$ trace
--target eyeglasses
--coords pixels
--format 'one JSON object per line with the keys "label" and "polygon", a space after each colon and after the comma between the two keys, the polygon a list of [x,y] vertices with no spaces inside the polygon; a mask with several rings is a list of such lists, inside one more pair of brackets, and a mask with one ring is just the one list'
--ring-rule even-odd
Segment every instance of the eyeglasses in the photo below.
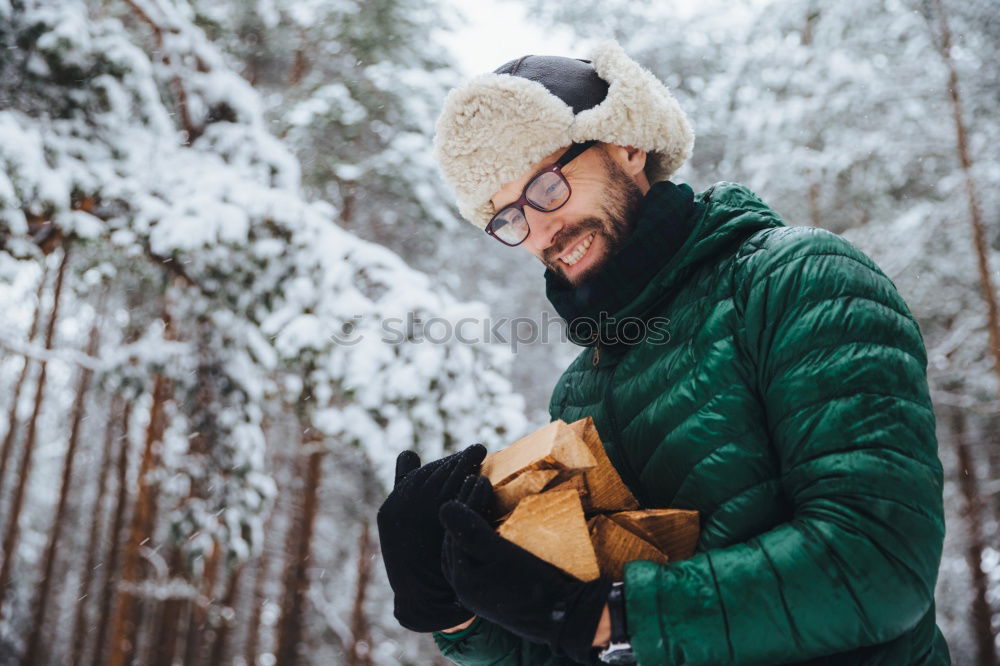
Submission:
{"label": "eyeglasses", "polygon": [[485,228],[485,232],[508,246],[516,246],[524,242],[530,233],[530,229],[523,208],[525,204],[541,212],[553,212],[566,204],[571,195],[571,188],[561,169],[592,146],[596,145],[599,141],[588,141],[583,143],[575,144],[562,154],[555,163],[537,173],[527,184],[523,190],[519,199],[503,208],[495,214]]}

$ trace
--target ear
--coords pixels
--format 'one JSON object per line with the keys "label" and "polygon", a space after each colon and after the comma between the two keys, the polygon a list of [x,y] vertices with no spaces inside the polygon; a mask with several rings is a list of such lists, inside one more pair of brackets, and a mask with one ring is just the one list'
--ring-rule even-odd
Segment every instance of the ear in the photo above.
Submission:
{"label": "ear", "polygon": [[647,154],[645,151],[631,146],[624,146],[612,144],[605,144],[605,149],[608,155],[629,175],[635,178],[644,173],[644,169],[646,164]]}
{"label": "ear", "polygon": [[635,176],[643,173],[646,165],[647,155],[646,151],[631,146],[627,146],[622,148],[625,152],[625,161],[622,166],[630,175]]}

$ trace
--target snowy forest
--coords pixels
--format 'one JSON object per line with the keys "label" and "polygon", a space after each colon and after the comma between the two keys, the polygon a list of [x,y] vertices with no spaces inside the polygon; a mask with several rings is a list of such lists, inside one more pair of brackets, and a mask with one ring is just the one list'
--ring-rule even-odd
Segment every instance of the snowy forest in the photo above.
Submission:
{"label": "snowy forest", "polygon": [[[444,0],[0,0],[0,458],[0,664],[445,665],[429,636],[405,631],[394,619],[373,522],[401,450],[414,449],[427,461],[479,441],[495,449],[546,423],[549,392],[578,348],[558,336],[437,336],[429,326],[555,316],[545,301],[541,266],[526,253],[503,248],[461,221],[431,155],[434,122],[446,91],[467,76],[447,38],[475,5]],[[839,232],[874,258],[896,284],[922,327],[945,476],[946,544],[937,587],[938,618],[956,664],[1000,665],[1000,150],[1000,12],[994,0],[764,0],[691,4],[644,0],[503,0],[529,12],[538,29],[569,29],[585,58],[590,44],[610,36],[671,87],[696,129],[694,158],[675,178],[701,190],[720,180],[746,183],[789,222]]]}

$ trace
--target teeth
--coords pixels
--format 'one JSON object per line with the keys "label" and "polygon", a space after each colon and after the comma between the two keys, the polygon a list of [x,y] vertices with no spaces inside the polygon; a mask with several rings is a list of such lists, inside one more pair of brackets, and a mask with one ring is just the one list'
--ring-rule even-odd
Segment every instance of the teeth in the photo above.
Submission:
{"label": "teeth", "polygon": [[580,260],[590,247],[596,232],[593,232],[576,246],[572,252],[560,259],[569,266],[575,265]]}

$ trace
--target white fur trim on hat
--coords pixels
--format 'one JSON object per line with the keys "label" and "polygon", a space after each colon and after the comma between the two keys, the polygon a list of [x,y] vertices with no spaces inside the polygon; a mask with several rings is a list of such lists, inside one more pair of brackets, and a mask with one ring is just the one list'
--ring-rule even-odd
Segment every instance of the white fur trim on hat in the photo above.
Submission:
{"label": "white fur trim on hat", "polygon": [[650,183],[669,178],[691,155],[694,135],[687,118],[670,91],[647,70],[629,58],[615,41],[606,41],[595,48],[591,60],[598,75],[610,85],[603,102],[574,116],[572,109],[537,81],[507,74],[483,74],[452,90],[447,96],[436,127],[435,156],[447,181],[455,190],[460,214],[479,228],[484,228],[494,212],[490,197],[545,156],[571,143],[595,140],[617,145],[635,147],[648,152],[646,170]]}

